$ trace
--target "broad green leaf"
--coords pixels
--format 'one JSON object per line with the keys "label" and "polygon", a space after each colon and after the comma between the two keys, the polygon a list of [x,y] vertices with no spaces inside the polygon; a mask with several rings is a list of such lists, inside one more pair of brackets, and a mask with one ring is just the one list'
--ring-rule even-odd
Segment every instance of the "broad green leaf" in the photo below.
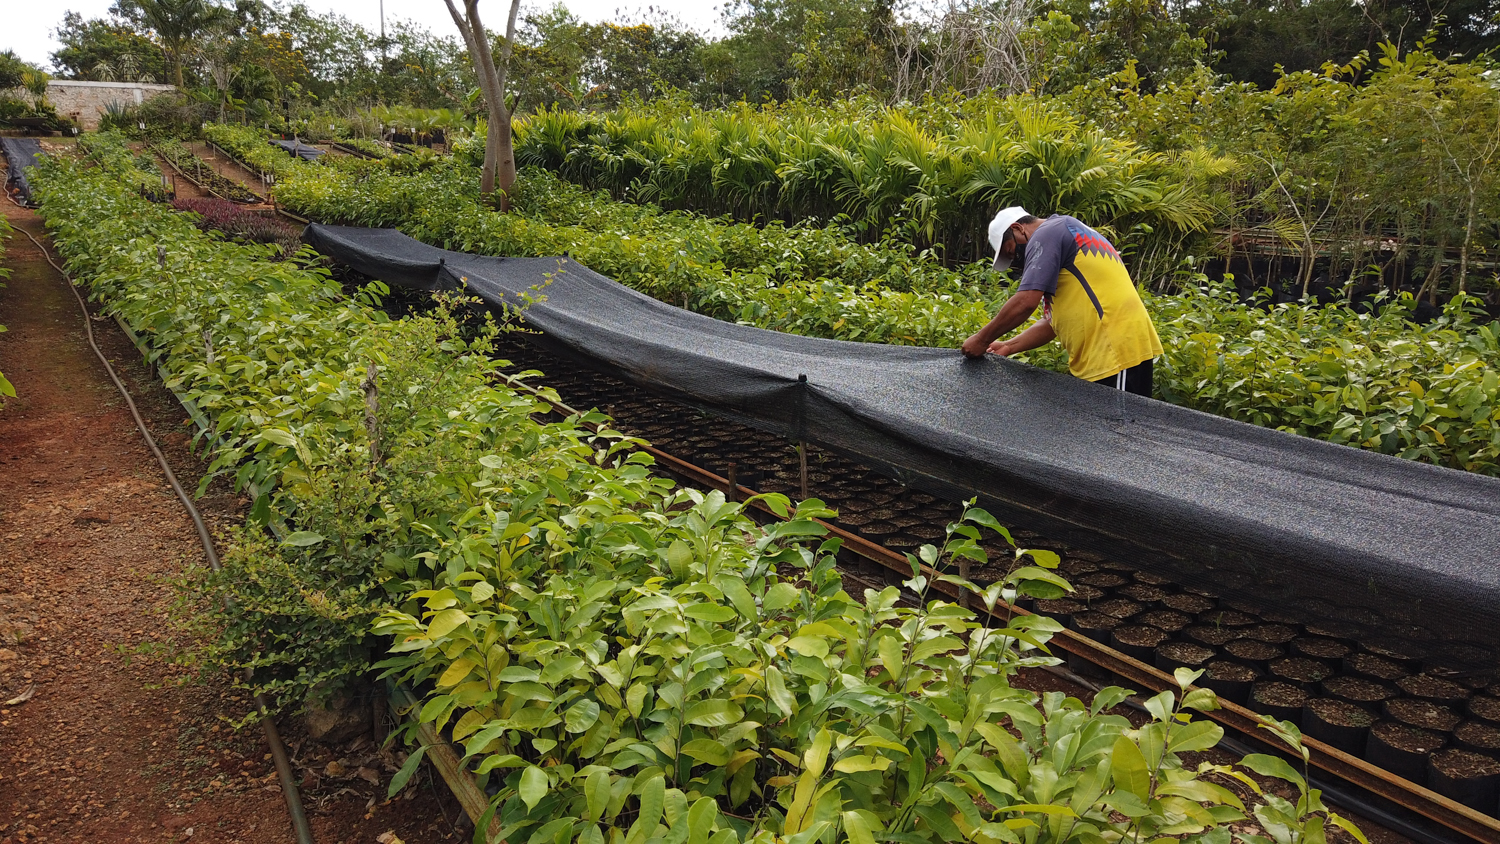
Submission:
{"label": "broad green leaf", "polygon": [[882,665],[893,679],[901,677],[903,664],[903,644],[895,634],[888,634],[880,637],[877,641],[877,650]]}
{"label": "broad green leaf", "polygon": [[596,770],[589,774],[585,781],[584,787],[587,804],[587,820],[591,823],[597,823],[602,816],[608,805],[610,794],[610,777],[604,770]]}
{"label": "broad green leaf", "polygon": [[1175,753],[1206,750],[1217,745],[1224,735],[1223,727],[1209,721],[1197,721],[1173,729],[1171,736],[1171,750]]}
{"label": "broad green leaf", "polygon": [[790,716],[796,714],[797,704],[795,696],[786,688],[784,676],[774,665],[768,665],[765,670],[765,674],[767,689],[771,702],[780,710],[783,715]]}
{"label": "broad green leaf", "polygon": [[803,764],[805,771],[810,773],[815,777],[821,775],[825,767],[833,739],[832,734],[827,728],[821,728],[803,755]]}
{"label": "broad green leaf", "polygon": [[685,844],[708,844],[711,832],[719,816],[718,804],[712,798],[702,797],[693,803],[687,814],[688,837]]}
{"label": "broad green leaf", "polygon": [[875,839],[867,822],[860,813],[852,811],[845,811],[841,815],[845,832],[851,844],[875,844]]}
{"label": "broad green leaf", "polygon": [[685,743],[680,749],[680,753],[688,756],[699,762],[719,767],[726,765],[731,757],[730,751],[720,742],[714,739],[700,738]]}
{"label": "broad green leaf", "polygon": [[539,768],[535,766],[528,766],[521,774],[518,786],[518,794],[529,809],[533,809],[546,794],[549,788],[546,774]]}
{"label": "broad green leaf", "polygon": [[685,723],[696,726],[715,727],[727,726],[739,722],[743,717],[743,710],[736,704],[730,701],[714,699],[699,702],[691,705],[684,714]]}
{"label": "broad green leaf", "polygon": [[769,612],[774,612],[789,606],[798,600],[799,592],[795,586],[785,582],[775,584],[768,589],[762,601],[763,608]]}
{"label": "broad green leaf", "polygon": [[736,614],[732,608],[710,603],[698,603],[685,608],[683,612],[688,618],[716,623],[725,623],[735,619]]}
{"label": "broad green leaf", "polygon": [[436,640],[446,636],[469,621],[469,616],[461,610],[451,608],[439,612],[429,623],[426,633],[428,638]]}
{"label": "broad green leaf", "polygon": [[466,679],[475,666],[474,662],[465,658],[460,658],[451,664],[438,679],[438,687],[442,688],[454,686]]}
{"label": "broad green leaf", "polygon": [[1285,761],[1278,757],[1262,754],[1249,754],[1241,759],[1240,764],[1261,775],[1283,779],[1294,784],[1301,790],[1306,791],[1306,783],[1302,776]]}
{"label": "broad green leaf", "polygon": [[721,589],[737,611],[748,620],[754,620],[757,616],[754,599],[742,579],[726,575],[718,578],[713,582]]}
{"label": "broad green leaf", "polygon": [[283,544],[296,547],[307,547],[319,544],[325,541],[325,537],[315,532],[309,531],[297,531],[287,535],[283,541]]}
{"label": "broad green leaf", "polygon": [[787,646],[801,655],[820,659],[827,656],[829,649],[828,642],[823,638],[815,636],[797,636],[787,642]]}
{"label": "broad green leaf", "polygon": [[1111,775],[1116,787],[1144,801],[1150,797],[1150,775],[1146,761],[1139,747],[1126,736],[1121,735],[1116,740],[1111,753]]}
{"label": "broad green leaf", "polygon": [[543,668],[539,678],[542,683],[553,685],[568,679],[585,679],[588,673],[584,671],[586,664],[581,658],[575,655],[570,654],[550,660]]}
{"label": "broad green leaf", "polygon": [[884,771],[892,764],[892,760],[884,757],[874,756],[855,755],[839,759],[834,765],[834,770],[844,773],[855,773],[871,771]]}
{"label": "broad green leaf", "polygon": [[594,700],[584,699],[567,709],[564,720],[567,731],[571,733],[581,733],[586,731],[598,721],[601,707]]}
{"label": "broad green leaf", "polygon": [[388,797],[393,797],[404,788],[419,766],[427,748],[425,744],[411,753],[392,779],[388,789]]}
{"label": "broad green leaf", "polygon": [[654,834],[657,825],[660,821],[665,805],[665,782],[663,776],[657,775],[652,777],[643,784],[639,790],[640,809],[635,821],[631,826],[626,836],[626,844],[641,844]]}
{"label": "broad green leaf", "polygon": [[1344,830],[1362,844],[1369,844],[1368,838],[1365,835],[1357,826],[1347,819],[1329,811],[1328,816],[1329,821],[1340,828]]}
{"label": "broad green leaf", "polygon": [[296,441],[295,437],[286,431],[279,429],[272,428],[261,431],[259,435],[261,440],[274,444],[289,447],[295,445]]}

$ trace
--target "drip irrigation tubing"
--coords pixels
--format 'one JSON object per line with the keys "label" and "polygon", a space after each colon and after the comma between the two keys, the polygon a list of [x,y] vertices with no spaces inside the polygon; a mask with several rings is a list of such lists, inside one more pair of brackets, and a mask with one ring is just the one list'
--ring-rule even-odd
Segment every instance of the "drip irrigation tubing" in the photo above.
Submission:
{"label": "drip irrigation tubing", "polygon": [[[150,432],[129,391],[97,344],[92,327],[92,318],[83,299],[70,277],[52,258],[47,249],[28,230],[17,227],[39,250],[45,259],[64,280],[77,301],[82,313],[88,342],[126,403],[137,427],[159,464],[170,485],[193,521],[210,567],[216,573],[220,571],[220,563],[212,537],[200,512],[180,483],[161,449]],[[313,837],[287,751],[263,695],[255,694],[254,702],[261,715],[260,721],[274,761],[287,807],[299,844],[313,844]],[[245,680],[250,681],[250,668],[245,668]]]}

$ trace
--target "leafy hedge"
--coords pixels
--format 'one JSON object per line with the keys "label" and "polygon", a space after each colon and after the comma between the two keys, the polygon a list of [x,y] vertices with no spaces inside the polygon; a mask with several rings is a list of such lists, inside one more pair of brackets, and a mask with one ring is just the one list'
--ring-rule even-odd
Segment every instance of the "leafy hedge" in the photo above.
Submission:
{"label": "leafy hedge", "polygon": [[270,144],[264,132],[253,128],[223,124],[209,124],[204,129],[204,138],[234,156],[236,160],[261,175],[286,176],[311,163],[289,154],[284,150]]}
{"label": "leafy hedge", "polygon": [[611,113],[552,110],[517,121],[517,163],[545,168],[587,187],[608,189],[614,197],[734,216],[742,220],[784,220],[839,224],[868,242],[889,237],[938,250],[958,264],[991,255],[983,227],[997,206],[1019,203],[1038,215],[1066,211],[1112,235],[1123,249],[1166,257],[1223,213],[1208,186],[1229,173],[1233,162],[1207,154],[1162,155],[1105,135],[1055,103],[1023,97],[990,97],[956,106],[943,100],[891,109],[865,98],[834,106],[812,101],[700,111],[669,102]]}
{"label": "leafy hedge", "polygon": [[[843,591],[810,501],[773,529],[761,529],[720,496],[672,490],[618,434],[593,434],[578,421],[537,425],[538,402],[497,386],[483,331],[473,340],[445,312],[391,323],[362,301],[344,299],[322,273],[266,260],[267,249],[212,241],[183,216],[141,200],[100,172],[51,162],[38,171],[38,195],[60,251],[98,299],[144,335],[170,383],[207,413],[220,444],[213,466],[258,492],[250,526],[238,533],[220,575],[198,578],[216,595],[235,598],[206,656],[222,665],[254,668],[260,685],[284,695],[367,666],[369,648],[391,645],[386,671],[414,683],[425,701],[414,717],[452,730],[481,779],[494,785],[492,835],[538,842],[728,844],[817,841],[1105,841],[1141,835],[1220,843],[1245,814],[1239,798],[1211,779],[1234,778],[1260,791],[1241,770],[1206,764],[1188,770],[1180,754],[1215,745],[1222,730],[1187,713],[1216,705],[1211,692],[1185,688],[1151,697],[1144,727],[1103,711],[1128,693],[1106,688],[1088,708],[1076,699],[1012,689],[1008,679],[1020,665],[1054,662],[1041,651],[1056,622],[1025,616],[998,630],[977,625],[971,611],[928,598],[929,580],[914,573],[915,606],[899,606],[895,587],[854,599]],[[1296,804],[1267,793],[1253,811],[1262,824],[1318,837],[1328,822],[1344,825],[1285,761],[1256,754],[1243,767],[1296,784]],[[1060,595],[1053,554],[1017,551],[1008,577],[976,593],[992,608],[1005,591]],[[982,511],[968,511],[944,551],[981,559],[979,527],[1005,532]],[[274,542],[256,524],[279,516],[295,530]],[[420,761],[416,752],[391,785],[400,788]]]}
{"label": "leafy hedge", "polygon": [[130,150],[127,139],[118,132],[108,131],[79,135],[78,145],[88,156],[140,194],[154,200],[163,201],[169,197],[169,191],[164,183],[161,171],[147,156],[139,155]]}
{"label": "leafy hedge", "polygon": [[[398,227],[415,238],[451,249],[493,255],[554,255],[568,252],[591,268],[651,295],[719,318],[808,336],[937,347],[954,347],[988,320],[1006,291],[982,262],[952,269],[898,245],[860,246],[831,231],[753,227],[624,203],[570,185],[543,171],[527,170],[518,184],[515,215],[494,214],[479,203],[474,176],[459,162],[419,174],[318,172],[282,181],[277,196],[300,214],[327,222]],[[1142,294],[1166,348],[1156,375],[1158,396],[1175,403],[1268,427],[1492,476],[1500,473],[1500,333],[1466,297],[1456,297],[1437,321],[1424,327],[1410,323],[1411,298],[1390,301],[1375,315],[1316,305],[1241,306],[1230,292],[1198,275],[1177,295]],[[1055,344],[1027,354],[1034,363],[1065,372],[1063,351]]]}

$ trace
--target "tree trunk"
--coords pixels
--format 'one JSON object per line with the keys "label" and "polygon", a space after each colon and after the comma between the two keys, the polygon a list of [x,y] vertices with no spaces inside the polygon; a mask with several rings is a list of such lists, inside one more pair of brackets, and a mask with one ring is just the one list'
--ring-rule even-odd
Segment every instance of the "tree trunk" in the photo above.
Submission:
{"label": "tree trunk", "polygon": [[1476,223],[1476,211],[1477,195],[1471,183],[1468,200],[1464,240],[1461,251],[1457,288],[1459,293],[1467,293],[1466,284],[1470,255],[1470,245],[1473,239],[1473,234]]}
{"label": "tree trunk", "polygon": [[500,211],[508,211],[510,206],[508,193],[516,178],[510,115],[504,101],[505,71],[509,61],[520,0],[511,0],[505,37],[502,47],[501,65],[498,69],[478,12],[478,0],[464,0],[465,12],[461,14],[452,0],[445,0],[451,16],[462,34],[474,65],[488,114],[485,154],[481,175],[481,194],[494,199]]}

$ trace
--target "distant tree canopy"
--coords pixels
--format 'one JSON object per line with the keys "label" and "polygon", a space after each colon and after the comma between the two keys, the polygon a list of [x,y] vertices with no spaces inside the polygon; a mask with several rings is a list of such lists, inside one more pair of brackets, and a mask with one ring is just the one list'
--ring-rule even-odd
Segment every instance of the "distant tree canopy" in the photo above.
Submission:
{"label": "distant tree canopy", "polygon": [[[724,35],[712,39],[658,13],[645,20],[598,23],[583,22],[560,4],[524,9],[510,68],[506,97],[514,110],[609,107],[628,97],[652,99],[676,90],[701,105],[867,94],[893,102],[949,92],[1060,93],[1107,78],[1144,93],[1206,72],[1269,89],[1284,74],[1344,63],[1386,41],[1407,50],[1426,38],[1433,54],[1463,60],[1478,58],[1500,44],[1500,0],[918,0],[730,0],[723,8]],[[477,82],[459,39],[405,22],[391,22],[383,36],[341,16],[262,0],[118,0],[103,19],[66,13],[56,33],[63,46],[51,58],[60,76],[84,79],[176,82],[202,100],[258,118],[296,108],[354,110],[401,105],[478,114]]]}

